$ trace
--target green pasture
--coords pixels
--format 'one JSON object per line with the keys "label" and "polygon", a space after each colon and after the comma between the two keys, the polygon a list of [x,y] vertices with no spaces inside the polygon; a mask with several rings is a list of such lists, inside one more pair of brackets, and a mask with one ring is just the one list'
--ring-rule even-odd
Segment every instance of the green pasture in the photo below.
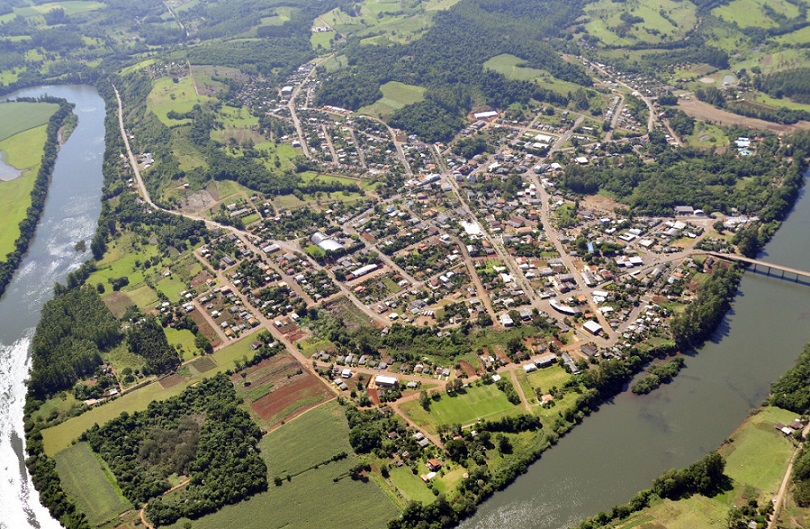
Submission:
{"label": "green pasture", "polygon": [[179,113],[185,113],[191,111],[195,104],[202,104],[211,98],[196,95],[192,77],[186,76],[175,83],[171,78],[161,78],[154,81],[152,89],[147,99],[147,108],[152,112],[167,126],[176,125],[182,123],[187,123],[191,120],[175,120],[168,118],[167,114],[173,110]]}
{"label": "green pasture", "polygon": [[762,6],[767,4],[776,11],[790,18],[795,18],[798,14],[798,8],[784,0],[733,0],[731,3],[717,7],[712,10],[712,14],[730,23],[735,23],[741,28],[755,27],[770,28],[778,26],[778,23],[772,19],[763,11]]}
{"label": "green pasture", "polygon": [[58,8],[63,9],[67,15],[79,14],[102,9],[106,7],[104,3],[92,1],[72,0],[68,0],[64,1],[47,3],[31,6],[32,10],[38,13],[43,14]]}
{"label": "green pasture", "polygon": [[327,31],[325,32],[313,32],[310,39],[312,48],[316,50],[321,49],[328,50],[332,48],[331,39],[333,39],[336,33],[337,32],[331,31]]}
{"label": "green pasture", "polygon": [[[609,46],[625,46],[637,41],[649,43],[659,43],[680,38],[697,24],[697,11],[695,5],[689,2],[679,2],[672,0],[642,0],[631,3],[616,3],[609,0],[600,0],[587,6],[584,10],[590,19],[585,26],[590,34]],[[620,18],[623,13],[642,18],[645,22],[632,25],[623,37],[615,31],[625,23]]]}
{"label": "green pasture", "polygon": [[82,512],[86,514],[89,522],[92,526],[97,526],[113,520],[121,513],[133,508],[132,504],[122,496],[113,476],[106,464],[99,459],[87,443],[77,443],[55,455],[56,468],[65,491],[77,504]]}
{"label": "green pasture", "polygon": [[744,503],[753,493],[761,505],[773,498],[777,493],[794,449],[793,443],[773,427],[776,422],[788,423],[797,417],[794,413],[777,408],[765,407],[758,413],[751,416],[731,436],[731,441],[720,448],[719,452],[726,460],[725,472],[732,480],[733,489],[711,498],[695,495],[679,501],[659,500],[649,507],[633,515],[619,527],[623,529],[668,527],[668,529],[717,528],[727,528],[726,516],[730,507]]}
{"label": "green pasture", "polygon": [[465,391],[453,397],[444,393],[439,401],[431,400],[430,411],[426,411],[418,401],[407,402],[401,406],[402,411],[417,424],[432,433],[436,432],[439,425],[447,425],[458,424],[467,425],[481,419],[495,420],[519,412],[519,408],[508,401],[505,394],[493,384],[468,387]]}
{"label": "green pasture", "polygon": [[0,141],[2,141],[24,131],[47,124],[51,116],[58,110],[59,106],[54,103],[27,103],[9,102],[7,103],[0,103]]}
{"label": "green pasture", "polygon": [[361,108],[358,112],[377,117],[386,117],[391,115],[395,111],[407,105],[422,101],[424,97],[425,88],[414,85],[391,81],[380,86],[383,97],[371,105]]}
{"label": "green pasture", "polygon": [[[336,462],[323,463],[340,452],[352,453],[348,440],[348,426],[340,406],[331,402],[310,411],[269,434],[260,442],[259,447],[268,467],[269,490],[194,521],[194,529],[218,529],[224,527],[239,527],[243,529],[301,529],[339,525],[348,525],[362,529],[383,528],[388,520],[398,515],[399,511],[393,503],[372,480],[366,483],[350,479],[347,472],[360,461],[353,455]],[[284,478],[280,486],[274,485],[273,480],[276,476]],[[186,521],[181,520],[170,529],[180,529]]]}
{"label": "green pasture", "polygon": [[194,356],[193,354],[196,350],[194,333],[186,329],[179,330],[172,328],[165,328],[165,334],[170,345],[180,347],[182,352],[182,357],[183,361],[191,360]]}

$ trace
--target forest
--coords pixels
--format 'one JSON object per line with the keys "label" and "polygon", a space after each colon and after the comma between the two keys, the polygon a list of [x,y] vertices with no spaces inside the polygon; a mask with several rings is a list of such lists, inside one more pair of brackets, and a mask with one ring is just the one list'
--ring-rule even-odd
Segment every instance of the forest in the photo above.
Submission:
{"label": "forest", "polygon": [[810,103],[810,68],[798,68],[755,77],[754,82],[755,88],[764,92],[773,97],[779,99],[786,97],[800,103]]}
{"label": "forest", "polygon": [[[182,517],[195,518],[217,510],[224,505],[234,503],[267,489],[267,467],[256,449],[262,433],[247,413],[239,407],[240,401],[232,384],[226,375],[220,374],[188,388],[179,396],[160,402],[151,402],[146,411],[130,414],[126,413],[100,427],[96,425],[83,435],[83,439],[105,460],[116,477],[124,496],[138,506],[148,501],[147,514],[155,526],[169,525]],[[170,496],[161,495],[171,487],[167,479],[172,474],[188,475],[191,483]]]}
{"label": "forest", "polygon": [[500,108],[519,102],[525,103],[531,98],[562,103],[567,97],[541,88],[536,84],[524,81],[509,81],[502,75],[486,70],[482,64],[489,58],[507,52],[525,59],[527,67],[546,69],[556,77],[585,86],[591,86],[592,82],[581,66],[564,61],[545,39],[559,34],[560,29],[568,25],[581,13],[582,1],[568,2],[532,0],[518,3],[505,0],[470,0],[457,4],[448,10],[435,15],[433,25],[423,37],[408,44],[395,44],[387,46],[367,46],[351,39],[345,51],[349,61],[349,68],[326,77],[316,102],[353,109],[372,103],[381,96],[379,86],[392,80],[427,87],[426,100],[400,109],[392,118],[392,122],[427,141],[448,141],[461,125],[463,116],[476,104],[484,103]]}
{"label": "forest", "polygon": [[100,352],[108,350],[120,342],[122,338],[118,322],[104,304],[95,289],[85,285],[55,297],[45,304],[32,344],[33,363],[29,385],[29,392],[33,398],[42,399],[62,390],[68,389],[79,380],[91,374],[101,362]]}

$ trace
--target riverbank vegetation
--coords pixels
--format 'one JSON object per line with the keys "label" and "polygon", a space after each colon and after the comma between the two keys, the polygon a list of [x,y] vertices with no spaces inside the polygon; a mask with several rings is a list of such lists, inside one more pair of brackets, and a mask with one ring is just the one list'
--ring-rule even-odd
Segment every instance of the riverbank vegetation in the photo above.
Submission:
{"label": "riverbank vegetation", "polygon": [[[19,234],[13,244],[14,249],[5,255],[4,260],[0,262],[0,297],[3,294],[27,250],[36,230],[37,225],[43,211],[59,147],[58,132],[64,122],[72,113],[73,105],[61,99],[45,97],[36,100],[19,101],[23,103],[28,102],[50,103],[59,105],[57,110],[51,115],[45,132],[46,136],[42,157],[30,195],[30,205],[27,209],[25,216],[18,224]],[[37,118],[36,111],[33,118]]]}
{"label": "riverbank vegetation", "polygon": [[678,357],[666,362],[655,365],[648,369],[648,375],[634,384],[631,389],[633,393],[641,395],[649,393],[655,390],[662,384],[667,384],[673,380],[684,366],[685,362],[682,357]]}

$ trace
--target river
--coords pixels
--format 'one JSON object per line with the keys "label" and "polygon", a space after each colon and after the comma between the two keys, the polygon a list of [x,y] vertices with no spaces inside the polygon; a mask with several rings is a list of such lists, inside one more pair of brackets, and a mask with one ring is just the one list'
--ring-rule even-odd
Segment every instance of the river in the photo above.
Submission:
{"label": "river", "polygon": [[53,286],[90,256],[89,250],[81,254],[72,248],[80,239],[89,242],[94,233],[101,207],[102,167],[104,148],[104,102],[94,88],[85,86],[47,86],[18,91],[5,97],[35,97],[44,94],[60,97],[76,104],[74,111],[78,117],[78,126],[59,152],[44,211],[28,253],[0,303],[0,470],[0,529],[12,529],[61,527],[41,504],[24,466],[23,410],[26,388],[24,381],[30,367],[29,346],[44,303],[52,297]]}
{"label": "river", "polygon": [[[461,525],[464,529],[502,527],[556,529],[570,526],[585,517],[627,501],[636,491],[646,488],[666,468],[687,466],[713,449],[766,397],[770,383],[792,365],[804,343],[810,340],[810,288],[746,272],[732,310],[714,338],[698,355],[687,359],[687,368],[670,384],[643,398],[625,392],[582,423],[505,491],[496,494],[480,508],[476,516]],[[0,529],[60,527],[40,504],[22,463],[23,445],[22,421],[26,376],[31,363],[27,353],[42,305],[52,296],[52,287],[90,255],[74,251],[73,244],[92,237],[100,210],[104,124],[104,102],[90,87],[62,86],[24,90],[11,96],[35,96],[46,92],[75,103],[80,125],[60,151],[43,216],[29,252],[0,303],[0,468]],[[805,269],[810,261],[807,227],[810,223],[810,198],[804,190],[795,209],[761,256],[764,260]]]}
{"label": "river", "polygon": [[[460,526],[464,529],[505,528],[563,529],[576,524],[583,519],[628,501],[637,492],[651,486],[653,480],[665,469],[685,467],[718,447],[749,413],[767,397],[770,384],[793,365],[804,344],[810,340],[810,287],[746,271],[732,309],[711,341],[695,356],[687,358],[686,367],[672,383],[640,398],[627,391],[586,419],[503,492],[497,493],[480,507],[476,515]],[[810,262],[810,198],[807,185],[802,191],[794,210],[759,257],[766,261],[806,270]]]}

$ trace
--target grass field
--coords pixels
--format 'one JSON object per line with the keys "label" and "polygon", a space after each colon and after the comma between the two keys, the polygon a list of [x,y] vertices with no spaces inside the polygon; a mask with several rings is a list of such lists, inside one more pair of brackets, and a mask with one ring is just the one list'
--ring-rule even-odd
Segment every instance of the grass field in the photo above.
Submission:
{"label": "grass field", "polygon": [[436,433],[438,425],[462,424],[466,425],[481,419],[495,420],[512,414],[519,413],[522,409],[510,403],[503,392],[498,389],[493,383],[488,385],[474,386],[467,388],[466,392],[453,397],[444,394],[439,401],[431,401],[430,412],[426,411],[417,400],[402,404],[402,410],[416,423],[431,433]]}
{"label": "grass field", "polygon": [[716,8],[712,10],[712,14],[728,22],[735,23],[741,28],[754,27],[769,28],[778,26],[777,22],[766,15],[762,8],[763,5],[768,5],[776,11],[790,18],[794,18],[798,16],[799,12],[797,7],[783,0],[734,0],[733,2]]}
{"label": "grass field", "polygon": [[176,83],[170,78],[161,78],[154,81],[152,90],[147,98],[147,106],[162,122],[168,126],[189,122],[191,120],[174,120],[167,117],[168,112],[173,110],[181,114],[190,111],[195,104],[201,104],[207,101],[208,97],[197,96],[192,78],[187,76],[181,79]]}
{"label": "grass field", "polygon": [[425,88],[393,81],[384,84],[380,87],[383,94],[383,97],[371,105],[361,108],[358,112],[377,117],[386,117],[391,115],[395,111],[407,105],[422,101],[424,97]]}
{"label": "grass field", "polygon": [[12,102],[0,104],[0,142],[16,134],[47,123],[51,116],[55,113],[59,106],[53,103],[23,103]]}
{"label": "grass field", "polygon": [[95,407],[80,415],[43,431],[43,443],[46,454],[53,455],[66,448],[85,431],[95,424],[103,424],[116,417],[125,411],[129,413],[146,409],[149,403],[155,400],[164,400],[181,393],[184,388],[202,379],[233,368],[236,362],[253,354],[250,345],[255,338],[248,336],[208,356],[217,364],[215,368],[202,374],[191,374],[180,383],[164,389],[159,382],[155,382],[126,394],[105,404]]}
{"label": "grass field", "polygon": [[722,147],[728,145],[728,139],[719,127],[701,121],[697,121],[693,134],[684,138],[690,146],[709,148],[713,148]]}
{"label": "grass field", "polygon": [[114,477],[107,467],[93,452],[87,443],[78,443],[57,454],[54,458],[56,462],[56,467],[66,492],[77,504],[82,512],[86,514],[91,525],[98,526],[115,518],[119,514],[132,508],[131,504],[121,494],[114,482]]}
{"label": "grass field", "polygon": [[676,502],[669,500],[658,501],[651,506],[637,513],[619,527],[626,529],[657,529],[665,527],[669,529],[716,528],[726,528],[726,514],[732,505],[739,505],[754,496],[761,505],[773,498],[778,490],[794,448],[792,443],[773,427],[776,422],[789,423],[797,416],[793,413],[778,408],[766,407],[761,412],[751,416],[731,436],[732,442],[721,447],[719,451],[726,460],[725,473],[733,480],[733,489],[711,498],[697,495]]}
{"label": "grass field", "polygon": [[[0,154],[4,162],[24,172],[19,177],[9,181],[0,181],[0,224],[3,228],[0,232],[0,260],[14,249],[14,244],[19,234],[19,224],[26,216],[28,208],[31,204],[31,195],[42,156],[46,139],[46,125],[41,125],[34,128],[30,128],[0,141]],[[4,124],[0,120],[0,129]],[[0,108],[7,106],[3,104]]]}
{"label": "grass field", "polygon": [[491,58],[484,63],[484,67],[505,75],[508,79],[534,81],[543,87],[552,90],[561,94],[566,94],[570,91],[574,91],[582,87],[574,83],[564,81],[555,77],[546,70],[521,66],[526,62],[519,57],[509,54],[502,54]]}
{"label": "grass field", "polygon": [[[341,451],[352,453],[348,441],[348,426],[340,406],[332,402],[310,411],[266,436],[258,445],[268,466],[270,489],[236,505],[226,506],[218,512],[193,521],[194,529],[219,529],[223,527],[238,527],[242,529],[300,529],[316,527],[349,526],[362,529],[384,527],[387,521],[400,513],[396,507],[372,480],[367,483],[351,480],[345,473],[359,461],[352,455],[341,461],[321,464]],[[273,485],[272,481],[275,476],[292,478],[279,486]],[[182,520],[169,528],[180,529],[186,520]]]}
{"label": "grass field", "polygon": [[[697,24],[697,10],[692,2],[679,2],[672,0],[641,0],[637,2],[617,3],[610,0],[600,0],[587,6],[585,10],[590,20],[586,25],[589,34],[598,38],[605,44],[611,46],[627,45],[637,41],[652,43],[657,43],[680,38]],[[645,22],[634,24],[628,29],[623,37],[614,31],[625,23],[620,18],[623,13],[642,18]]]}

